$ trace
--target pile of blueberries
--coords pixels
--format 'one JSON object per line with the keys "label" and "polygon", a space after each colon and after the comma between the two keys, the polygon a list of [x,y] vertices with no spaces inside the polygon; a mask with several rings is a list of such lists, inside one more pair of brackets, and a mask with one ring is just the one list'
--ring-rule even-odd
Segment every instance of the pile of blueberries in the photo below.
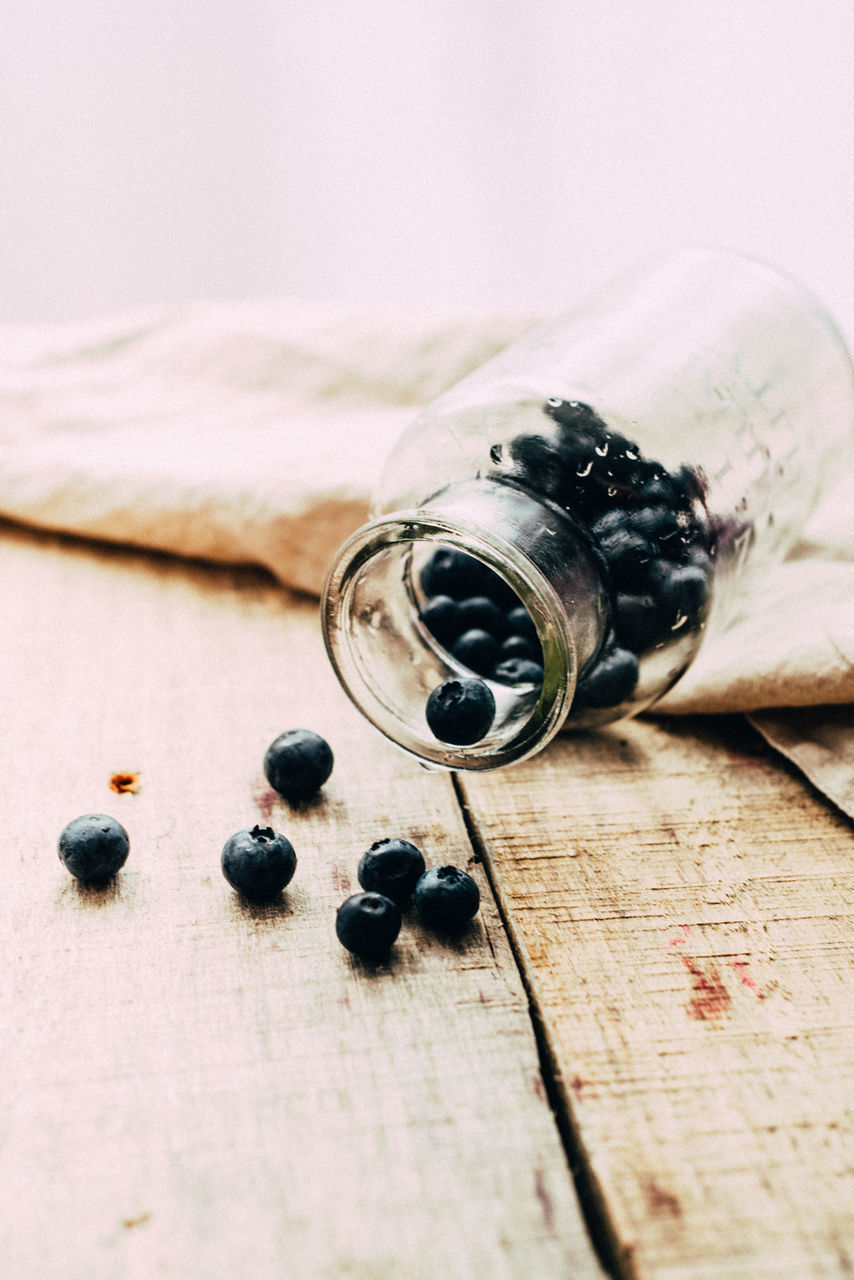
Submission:
{"label": "pile of blueberries", "polygon": [[[709,604],[714,547],[713,526],[704,509],[705,490],[700,473],[686,466],[670,473],[660,462],[644,457],[638,445],[607,425],[587,403],[555,398],[544,403],[544,430],[517,435],[509,444],[490,448],[491,478],[518,487],[565,510],[588,545],[610,599],[610,624],[599,652],[580,675],[573,710],[615,708],[633,697],[641,675],[640,660],[647,654],[702,628]],[[476,686],[489,679],[503,683],[542,682],[542,659],[533,620],[500,576],[458,550],[439,549],[424,568],[420,582],[425,598],[419,616],[433,634],[474,676],[448,680],[431,694],[427,712],[428,725],[439,740],[460,745],[479,741],[491,727],[490,698]]]}
{"label": "pile of blueberries", "polygon": [[[350,896],[336,911],[336,937],[350,952],[366,960],[384,959],[400,932],[403,912],[412,899],[423,924],[442,933],[460,932],[476,914],[480,902],[478,885],[467,873],[448,865],[428,869],[421,851],[407,841],[394,837],[376,841],[360,858],[357,875],[364,892]],[[221,850],[221,869],[230,886],[251,902],[262,903],[275,899],[293,878],[298,860],[292,844],[284,835],[270,827],[257,825],[231,835]],[[84,814],[68,823],[58,838],[58,856],[66,868],[76,879],[89,884],[105,883],[121,869],[129,856],[130,842],[126,829],[109,814]],[[315,732],[296,728],[280,734],[268,747],[263,762],[264,773],[272,788],[290,803],[299,803],[313,797],[330,777],[335,759],[327,741]]]}

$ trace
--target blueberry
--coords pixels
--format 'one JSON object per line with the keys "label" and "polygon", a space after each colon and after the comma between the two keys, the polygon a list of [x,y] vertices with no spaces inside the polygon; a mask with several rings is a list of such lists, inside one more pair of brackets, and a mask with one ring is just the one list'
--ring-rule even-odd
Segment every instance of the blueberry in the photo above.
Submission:
{"label": "blueberry", "polygon": [[447,595],[455,599],[463,598],[478,593],[482,579],[484,566],[474,557],[456,548],[446,547],[438,547],[420,573],[420,584],[426,596]]}
{"label": "blueberry", "polygon": [[536,625],[531,615],[524,605],[517,605],[508,611],[505,617],[505,633],[509,635],[521,635],[539,643],[539,638]]}
{"label": "blueberry", "polygon": [[425,870],[425,860],[419,849],[408,841],[398,838],[386,838],[374,842],[359,860],[357,875],[363,889],[383,894],[402,907],[408,902],[419,878]]}
{"label": "blueberry", "polygon": [[563,427],[576,431],[589,431],[596,428],[603,429],[605,425],[589,404],[575,400],[566,400],[558,398],[551,398],[544,407],[545,412]]}
{"label": "blueberry", "polygon": [[246,898],[259,902],[271,900],[291,881],[296,868],[296,854],[289,840],[271,828],[256,825],[251,829],[241,830],[228,839],[222,849],[221,864],[223,875],[232,887]]}
{"label": "blueberry", "polygon": [[420,609],[420,618],[440,643],[447,644],[457,637],[462,629],[458,615],[458,602],[448,595],[437,595],[427,599]]}
{"label": "blueberry", "polygon": [[480,893],[476,882],[465,872],[453,866],[446,865],[426,870],[416,884],[414,894],[415,906],[423,923],[433,929],[455,933],[465,927],[477,912],[480,902]]}
{"label": "blueberry", "polygon": [[474,628],[463,633],[452,645],[451,652],[459,661],[480,675],[486,675],[494,665],[499,653],[499,643],[492,634],[479,628]]}
{"label": "blueberry", "polygon": [[497,664],[493,672],[493,678],[503,684],[521,684],[525,683],[536,684],[542,683],[543,677],[543,666],[535,661],[520,657],[510,657]]}
{"label": "blueberry", "polygon": [[632,526],[635,531],[648,538],[660,543],[665,554],[669,554],[669,547],[677,545],[683,531],[676,512],[669,505],[657,504],[642,507],[632,515]]}
{"label": "blueberry", "polygon": [[532,661],[537,661],[541,653],[539,644],[523,635],[510,635],[500,642],[501,661],[512,658],[523,658]]}
{"label": "blueberry", "polygon": [[349,896],[338,908],[336,916],[336,935],[344,947],[352,953],[364,959],[376,960],[385,956],[398,936],[402,921],[400,908],[392,899],[378,892],[368,891]]}
{"label": "blueberry", "polygon": [[496,636],[503,631],[504,619],[504,613],[495,601],[487,596],[474,596],[461,600],[458,605],[459,633],[474,629],[479,629]]}
{"label": "blueberry", "polygon": [[123,826],[110,816],[103,814],[87,814],[76,818],[68,823],[60,834],[58,845],[58,856],[70,873],[81,881],[99,881],[111,877],[124,865],[129,853],[129,837]]}
{"label": "blueberry", "polygon": [[470,745],[481,740],[490,731],[495,715],[495,699],[488,685],[474,676],[448,679],[433,690],[427,702],[426,717],[428,725],[435,737],[441,741],[454,745]]}
{"label": "blueberry", "polygon": [[600,709],[618,705],[630,697],[636,687],[639,676],[639,664],[635,654],[626,649],[615,646],[605,652],[593,668],[584,674],[578,684],[573,705],[577,709],[593,708]]}
{"label": "blueberry", "polygon": [[643,653],[661,637],[661,629],[658,606],[650,594],[620,593],[616,596],[614,614],[614,629],[617,640],[622,645],[636,653]]}
{"label": "blueberry", "polygon": [[327,742],[315,732],[303,729],[294,729],[283,732],[269,746],[264,756],[263,767],[266,778],[273,789],[289,801],[299,801],[314,795],[329,778],[333,767],[333,754]]}
{"label": "blueberry", "polygon": [[660,562],[651,568],[649,576],[652,590],[659,608],[660,617],[666,627],[671,628],[680,620],[693,617],[703,609],[708,596],[708,580],[705,572],[697,565],[675,566]]}
{"label": "blueberry", "polygon": [[676,487],[666,470],[660,463],[648,462],[645,466],[646,474],[642,487],[642,499],[649,504],[664,504],[675,510],[679,503],[679,495]]}
{"label": "blueberry", "polygon": [[559,462],[558,451],[555,442],[539,434],[527,434],[516,437],[512,444],[511,451],[514,462],[519,470],[530,479],[535,480],[538,486],[548,485],[550,477],[556,479],[559,474]]}
{"label": "blueberry", "polygon": [[627,529],[617,529],[601,538],[599,548],[605,558],[616,585],[630,587],[635,585],[641,573],[654,557],[654,551],[649,541],[640,534]]}
{"label": "blueberry", "polygon": [[618,532],[623,533],[629,529],[630,515],[621,507],[616,507],[604,513],[590,525],[590,533],[597,543],[614,535]]}
{"label": "blueberry", "polygon": [[458,601],[473,596],[487,596],[493,600],[503,609],[510,608],[518,599],[510,586],[497,572],[474,556],[456,548],[438,547],[420,573],[420,584],[425,596],[446,595]]}
{"label": "blueberry", "polygon": [[480,564],[480,571],[478,585],[479,594],[486,595],[496,603],[502,611],[509,609],[518,603],[518,598],[513,589],[499,573],[485,564]]}

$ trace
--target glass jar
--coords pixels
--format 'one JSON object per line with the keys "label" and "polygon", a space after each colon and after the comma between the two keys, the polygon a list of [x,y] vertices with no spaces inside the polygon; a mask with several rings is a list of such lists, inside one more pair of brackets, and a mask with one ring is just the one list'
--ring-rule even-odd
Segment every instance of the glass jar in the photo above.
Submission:
{"label": "glass jar", "polygon": [[[765,263],[725,251],[684,249],[642,265],[569,314],[529,333],[426,407],[393,449],[378,484],[373,519],[344,544],[331,567],[321,605],[329,658],[352,701],[382,733],[427,764],[454,769],[490,769],[529,757],[562,729],[587,728],[646,709],[686,672],[703,641],[750,601],[752,583],[791,546],[814,504],[826,469],[854,428],[854,373],[846,346],[830,317],[801,286]],[[437,686],[475,678],[487,685],[495,706],[489,727],[475,742],[444,741],[428,723],[428,702]],[[495,645],[463,645],[460,627],[492,635]],[[482,604],[484,597],[497,604],[501,619]]]}

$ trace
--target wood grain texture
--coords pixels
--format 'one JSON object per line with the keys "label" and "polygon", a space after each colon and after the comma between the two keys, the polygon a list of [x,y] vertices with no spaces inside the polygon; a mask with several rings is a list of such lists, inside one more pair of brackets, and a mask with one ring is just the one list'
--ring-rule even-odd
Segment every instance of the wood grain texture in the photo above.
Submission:
{"label": "wood grain texture", "polygon": [[854,835],[850,822],[824,802],[742,722],[628,723],[591,736],[560,739],[538,758],[505,774],[465,777],[463,790],[560,1072],[564,1102],[618,1245],[623,1274],[642,1280],[821,1280],[854,1275]]}
{"label": "wood grain texture", "polygon": [[[362,722],[339,691],[322,652],[315,606],[289,598],[266,577],[70,545],[5,529],[0,536],[2,715],[2,1102],[0,1106],[0,1256],[3,1275],[42,1280],[149,1280],[153,1277],[315,1280],[592,1279],[602,1275],[587,1239],[555,1123],[545,1098],[526,996],[481,867],[470,864],[484,891],[480,918],[458,942],[441,942],[407,920],[389,963],[371,968],[351,958],[334,939],[334,909],[356,885],[357,856],[377,837],[394,833],[414,839],[431,862],[469,863],[472,852],[449,777],[421,771]],[[243,903],[220,876],[219,853],[228,835],[261,820],[291,837],[299,859],[295,879],[278,904],[256,908]],[[280,730],[301,724],[326,734],[336,753],[336,768],[320,799],[294,811],[268,791],[260,769],[264,748]],[[56,838],[68,819],[90,810],[112,812],[131,833],[131,858],[109,889],[82,888],[57,861]]]}

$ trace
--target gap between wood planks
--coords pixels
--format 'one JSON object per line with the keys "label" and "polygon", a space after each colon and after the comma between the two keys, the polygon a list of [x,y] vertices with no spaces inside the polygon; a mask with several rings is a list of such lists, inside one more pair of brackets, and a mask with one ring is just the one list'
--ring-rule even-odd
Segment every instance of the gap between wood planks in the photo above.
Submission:
{"label": "gap between wood planks", "polygon": [[525,965],[515,930],[499,888],[487,845],[480,833],[467,800],[460,776],[453,772],[451,779],[466,831],[476,858],[483,867],[525,991],[547,1099],[554,1116],[578,1199],[582,1217],[592,1246],[601,1265],[612,1280],[634,1280],[635,1273],[628,1252],[620,1248],[616,1232],[574,1123],[560,1064],[549,1036],[544,1014]]}

